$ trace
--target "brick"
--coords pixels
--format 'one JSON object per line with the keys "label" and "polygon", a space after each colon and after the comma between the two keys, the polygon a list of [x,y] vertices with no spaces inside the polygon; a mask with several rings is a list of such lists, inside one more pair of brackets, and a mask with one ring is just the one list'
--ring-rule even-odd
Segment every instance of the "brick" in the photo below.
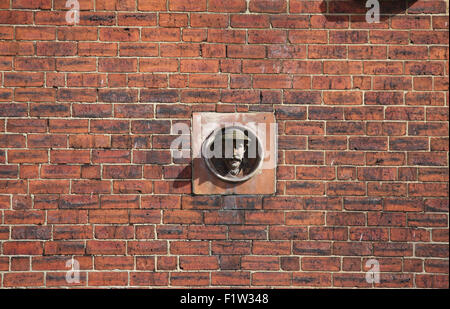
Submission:
{"label": "brick", "polygon": [[103,254],[107,255],[118,254],[124,254],[125,252],[126,245],[124,241],[100,241],[92,240],[87,242],[86,249],[86,253],[89,254]]}
{"label": "brick", "polygon": [[36,52],[38,56],[72,56],[76,55],[77,47],[76,49],[76,44],[72,42],[37,42],[36,48]]}
{"label": "brick", "polygon": [[[117,17],[119,27],[120,26],[156,26],[157,20],[157,15],[155,14],[141,13],[119,13]],[[100,32],[100,40],[103,40],[101,39],[102,31],[100,31]],[[131,30],[127,33],[130,33],[135,32]],[[113,29],[116,30],[118,29]]]}
{"label": "brick", "polygon": [[43,247],[41,242],[35,241],[9,241],[3,243],[3,253],[6,255],[42,255],[43,251]]}
{"label": "brick", "polygon": [[45,220],[43,211],[20,210],[13,210],[15,211],[9,210],[11,211],[6,211],[4,212],[5,220],[4,218],[5,224],[43,224]]}
{"label": "brick", "polygon": [[431,138],[430,147],[431,150],[434,151],[444,151],[449,149],[448,142],[448,138]]}
{"label": "brick", "polygon": [[128,242],[127,253],[130,255],[149,255],[158,254],[162,255],[167,254],[168,249],[167,246],[167,242],[165,241],[130,241]]}
{"label": "brick", "polygon": [[206,212],[204,216],[204,220],[205,224],[231,224],[229,225],[236,224],[243,224],[244,222],[244,215],[242,212],[236,211],[220,211],[218,212]]}
{"label": "brick", "polygon": [[266,235],[267,233],[265,227],[251,226],[246,226],[242,225],[244,226],[230,226],[229,229],[229,235],[230,239],[266,239]]}
{"label": "brick", "polygon": [[207,5],[206,0],[195,1],[191,0],[169,0],[169,10],[172,11],[206,11],[206,9]]}
{"label": "brick", "polygon": [[432,230],[432,240],[434,241],[441,242],[445,242],[449,240],[448,231],[448,229],[434,229],[436,230]]}
{"label": "brick", "polygon": [[124,272],[90,272],[88,276],[88,285],[91,286],[126,286],[128,283],[128,274]]}
{"label": "brick", "polygon": [[[200,56],[200,46],[197,44],[181,44],[168,43],[164,44],[161,44],[160,49],[160,55],[166,57],[193,57]],[[209,57],[205,51],[204,53],[205,57]]]}
{"label": "brick", "polygon": [[406,272],[407,271],[413,271],[422,272],[423,270],[423,261],[420,259],[404,259],[403,266]]}
{"label": "brick", "polygon": [[215,12],[231,12],[235,13],[240,12],[245,12],[247,7],[245,0],[235,0],[227,2],[226,4],[219,0],[212,0],[208,1],[208,11]]}
{"label": "brick", "polygon": [[297,272],[293,273],[293,280],[292,282],[294,286],[303,286],[318,287],[322,287],[331,286],[331,274],[327,273],[311,272]]}
{"label": "brick", "polygon": [[7,26],[5,27],[1,27],[0,30],[0,37],[3,39],[13,39],[14,35],[14,28],[10,27],[11,26]]}
{"label": "brick", "polygon": [[[327,89],[333,90],[338,89],[340,90],[349,89],[351,83],[349,77],[345,77],[340,76],[336,77],[324,76],[313,76],[313,89],[324,89],[329,90]],[[358,94],[348,94],[334,93],[334,96],[332,96],[325,101],[325,97],[324,100],[325,104],[330,104],[330,100],[336,100],[334,104],[338,103],[345,104],[358,104],[353,102],[358,100]]]}
{"label": "brick", "polygon": [[207,30],[205,29],[184,29],[183,32],[182,36],[182,40],[186,42],[201,42],[206,41],[207,37]]}
{"label": "brick", "polygon": [[196,13],[192,14],[191,15],[190,23],[191,27],[198,27],[219,28],[226,28],[228,25],[228,17],[227,15],[217,14],[194,14]]}
{"label": "brick", "polygon": [[104,43],[88,42],[90,43],[84,42],[79,42],[78,45],[78,55],[81,56],[115,56],[117,55],[118,45],[117,43]]}
{"label": "brick", "polygon": [[170,156],[169,152],[163,150],[159,151],[155,150],[157,151],[134,151],[134,162],[132,163],[138,163],[143,164],[141,163],[152,164],[166,164],[170,162]]}
{"label": "brick", "polygon": [[448,181],[448,171],[447,169],[435,168],[422,168],[420,169],[419,170],[419,181],[441,181],[443,182]]}
{"label": "brick", "polygon": [[180,258],[180,269],[185,270],[215,270],[219,268],[219,265],[217,257],[211,256],[183,256],[181,257]]}
{"label": "brick", "polygon": [[287,184],[286,189],[286,190],[288,194],[302,195],[323,195],[325,191],[325,186],[323,183],[317,182],[312,182],[298,181],[294,182],[292,181]]}
{"label": "brick", "polygon": [[179,241],[172,241],[170,247],[170,252],[171,254],[182,255],[204,255],[209,254],[209,243],[205,241],[193,241],[189,242]]}
{"label": "brick", "polygon": [[172,272],[170,281],[171,285],[176,286],[202,286],[210,284],[210,274],[205,272]]}
{"label": "brick", "polygon": [[341,137],[337,136],[335,137],[331,136],[319,137],[320,136],[316,137],[313,136],[308,138],[308,148],[310,149],[321,150],[328,150],[339,149],[343,150],[347,149],[347,138],[345,137]]}
{"label": "brick", "polygon": [[[359,46],[355,45],[351,45],[353,46],[349,46],[348,54],[348,58],[351,59],[385,59],[387,58],[387,54],[386,47],[384,46],[369,46],[361,45]],[[392,57],[390,58],[392,59],[396,59],[398,58]]]}
{"label": "brick", "polygon": [[193,239],[201,239],[199,240],[208,239],[225,239],[226,237],[226,227],[224,226],[212,226],[208,225],[208,226],[191,225],[188,229],[188,238]]}
{"label": "brick", "polygon": [[408,164],[412,165],[429,166],[443,166],[447,164],[447,159],[445,155],[443,153],[439,152],[430,153],[428,152],[411,152],[409,153],[408,154]]}
{"label": "brick", "polygon": [[9,119],[6,126],[7,132],[28,133],[35,133],[46,132],[47,130],[47,121],[46,121],[42,119]]}
{"label": "brick", "polygon": [[137,286],[149,286],[147,285],[156,286],[163,286],[167,285],[169,281],[169,277],[168,273],[163,273],[143,272],[135,272],[130,274],[130,285]]}
{"label": "brick", "polygon": [[98,37],[97,30],[96,28],[90,27],[85,27],[79,28],[75,26],[70,26],[72,27],[58,27],[57,30],[57,35],[59,40],[64,41],[96,41]]}
{"label": "brick", "polygon": [[110,226],[97,226],[96,225],[94,234],[96,239],[130,239],[134,238],[134,230],[132,226],[108,225]]}
{"label": "brick", "polygon": [[208,36],[207,40],[208,42],[217,43],[229,43],[227,44],[236,43],[245,43],[246,39],[246,34],[244,30],[231,30],[209,29],[208,32]]}
{"label": "brick", "polygon": [[20,272],[16,273],[12,272],[5,275],[3,283],[5,287],[37,287],[44,286],[44,273],[40,272]]}
{"label": "brick", "polygon": [[166,0],[157,0],[149,2],[144,0],[138,0],[138,10],[143,11],[166,11]]}
{"label": "brick", "polygon": [[164,213],[163,222],[169,224],[189,224],[202,223],[203,219],[202,213],[198,211],[184,210],[165,210]]}
{"label": "brick", "polygon": [[81,14],[80,17],[80,25],[101,26],[110,26],[115,24],[116,20],[115,14],[114,13],[104,12],[97,12],[93,13],[85,12],[85,14]]}
{"label": "brick", "polygon": [[155,102],[170,103],[179,101],[179,96],[178,91],[169,89],[170,90],[152,90],[148,89],[146,90],[142,90],[141,92],[141,96],[140,98],[141,102]]}
{"label": "brick", "polygon": [[90,154],[89,150],[51,150],[50,153],[50,163],[56,164],[67,163],[89,163],[90,161]]}
{"label": "brick", "polygon": [[131,269],[134,267],[133,258],[131,257],[123,257],[117,256],[105,257],[97,256],[99,257],[95,257],[95,269],[102,270],[114,270],[125,269],[123,270]]}
{"label": "brick", "polygon": [[407,191],[406,184],[398,183],[380,183],[372,182],[368,184],[368,192],[370,195],[379,196],[405,196]]}
{"label": "brick", "polygon": [[228,83],[228,79],[227,76],[223,75],[212,75],[207,74],[203,75],[194,75],[190,76],[189,83],[189,87],[194,88],[226,88]]}
{"label": "brick", "polygon": [[11,163],[44,163],[48,162],[48,156],[47,151],[43,150],[8,150],[8,162]]}
{"label": "brick", "polygon": [[273,15],[270,20],[271,24],[274,28],[308,28],[309,24],[308,20],[309,19],[304,16],[297,16],[291,15],[293,16],[285,15]]}
{"label": "brick", "polygon": [[298,241],[294,241],[293,244],[293,254],[300,255],[330,255],[331,253],[331,246],[329,242],[320,242]]}
{"label": "brick", "polygon": [[[143,115],[146,117],[152,117],[153,115],[153,107],[155,107],[151,104],[116,104],[114,107],[114,113],[116,117],[123,118],[133,118],[133,115],[140,114],[138,115]],[[109,108],[109,105],[105,105],[108,106]]]}
{"label": "brick", "polygon": [[350,138],[349,139],[349,149],[354,150],[374,150],[378,151],[387,150],[388,146],[387,143],[387,139],[382,137],[352,137]]}
{"label": "brick", "polygon": [[30,270],[29,267],[30,269],[29,264],[30,266],[29,258],[16,257],[11,259],[11,270],[16,271],[23,271]]}
{"label": "brick", "polygon": [[[264,46],[242,45],[227,45],[227,56],[231,58],[264,58],[266,54],[266,50]],[[266,72],[262,72],[260,73],[264,73]]]}
{"label": "brick", "polygon": [[258,255],[275,255],[290,254],[291,252],[291,247],[290,242],[286,241],[270,241],[272,242],[264,241],[253,241],[252,253]]}
{"label": "brick", "polygon": [[341,182],[340,182],[335,182],[337,183],[328,183],[327,188],[327,192],[329,195],[344,196],[358,196],[365,195],[366,191],[366,187],[364,183]]}
{"label": "brick", "polygon": [[257,272],[252,274],[252,284],[256,286],[268,286],[266,285],[275,286],[290,286],[292,281],[292,275],[289,273],[282,273],[268,272],[264,273],[260,272]]}
{"label": "brick", "polygon": [[364,214],[355,212],[328,212],[326,216],[326,224],[329,226],[352,226],[365,225],[366,220]]}
{"label": "brick", "polygon": [[309,45],[308,48],[308,57],[311,59],[319,59],[323,58],[328,59],[345,59],[347,56],[347,50],[343,47],[345,46],[333,45]]}
{"label": "brick", "polygon": [[102,135],[88,135],[79,134],[75,135],[70,135],[69,138],[69,143],[70,147],[75,148],[109,148],[111,144],[110,139],[108,136]]}
{"label": "brick", "polygon": [[128,133],[129,131],[129,122],[125,120],[91,120],[90,123],[90,131],[94,133],[110,133],[108,134],[115,133]]}
{"label": "brick", "polygon": [[[380,30],[370,30],[369,33],[370,42],[376,44],[407,44],[409,41],[409,37],[407,33],[403,31]],[[395,23],[395,19],[392,19],[392,26],[393,28]],[[401,16],[397,16],[395,17],[399,17]]]}
{"label": "brick", "polygon": [[30,102],[50,102],[55,101],[56,95],[56,91],[55,89],[43,88],[30,88],[24,89],[16,88],[14,93],[15,99],[16,101],[23,102],[27,101]]}
{"label": "brick", "polygon": [[101,208],[105,208],[103,209],[110,208],[139,208],[139,197],[131,195],[121,196],[110,195],[108,196],[102,196],[101,199]]}
{"label": "brick", "polygon": [[92,58],[88,58],[80,59],[75,58],[73,59],[57,59],[56,63],[56,67],[57,71],[95,71],[96,67],[96,60]]}
{"label": "brick", "polygon": [[100,58],[98,63],[100,72],[135,72],[137,69],[137,60],[132,58],[122,59],[118,59]]}
{"label": "brick", "polygon": [[411,244],[399,243],[374,243],[374,253],[375,255],[386,256],[411,256],[412,254],[412,246]]}
{"label": "brick", "polygon": [[49,224],[53,223],[54,224],[76,224],[87,223],[87,210],[49,210],[47,220]]}
{"label": "brick", "polygon": [[217,90],[211,90],[207,89],[203,90],[204,89],[198,90],[182,90],[181,94],[181,98],[180,101],[184,103],[215,103],[219,101],[220,95],[219,91]]}
{"label": "brick", "polygon": [[369,213],[368,216],[367,221],[369,226],[405,226],[406,224],[406,215],[403,213],[394,213],[385,212],[381,213]]}
{"label": "brick", "polygon": [[157,264],[157,269],[160,270],[175,270],[177,267],[177,258],[175,257],[158,257]]}
{"label": "brick", "polygon": [[108,179],[137,179],[142,177],[142,168],[139,166],[130,166],[106,165],[103,169],[103,178]]}
{"label": "brick", "polygon": [[301,261],[302,269],[302,270],[307,271],[313,271],[317,270],[328,271],[339,271],[340,269],[340,258],[331,257],[303,257]]}
{"label": "brick", "polygon": [[180,69],[181,72],[201,73],[214,72],[218,72],[218,64],[219,64],[217,60],[207,59],[203,60],[181,60]]}
{"label": "brick", "polygon": [[[269,24],[269,16],[262,15],[246,14],[233,14],[230,18],[230,23],[231,27],[236,28],[250,28],[248,27],[257,28],[268,28]],[[214,1],[219,2],[219,0]]]}
{"label": "brick", "polygon": [[391,240],[394,241],[429,241],[430,239],[430,233],[427,231],[423,229],[413,228],[415,229],[399,228],[394,228],[396,229],[391,229]]}
{"label": "brick", "polygon": [[27,27],[18,27],[20,28],[16,28],[16,38],[19,40],[55,40],[56,38],[56,32],[54,28],[46,27],[33,28]]}
{"label": "brick", "polygon": [[15,61],[15,68],[16,70],[35,71],[50,71],[54,70],[55,66],[55,59],[47,58],[34,58],[22,57],[18,57]]}
{"label": "brick", "polygon": [[88,194],[89,193],[110,193],[111,189],[111,183],[108,181],[86,180],[75,180],[77,181],[72,181],[72,193]]}
{"label": "brick", "polygon": [[257,257],[247,256],[242,258],[241,265],[243,270],[278,270],[280,266],[279,267],[279,262],[278,258],[274,257]]}
{"label": "brick", "polygon": [[[318,44],[327,43],[328,39],[327,36],[327,32],[322,30],[290,30],[288,33],[288,39],[290,43],[297,44]],[[332,52],[334,52],[336,56],[344,51],[337,47],[335,48],[331,47],[326,49],[321,48],[321,46],[310,45],[309,49],[310,53],[310,58],[319,58],[318,55],[323,53],[324,55],[325,50]]]}
{"label": "brick", "polygon": [[78,166],[74,166],[66,165],[62,166],[54,165],[43,165],[41,168],[41,177],[44,178],[80,178],[81,174],[81,168]]}
{"label": "brick", "polygon": [[329,34],[329,42],[333,44],[363,44],[368,42],[368,32],[363,30],[339,30],[337,31],[330,31]]}
{"label": "brick", "polygon": [[249,4],[249,9],[251,12],[266,13],[281,13],[286,12],[287,8],[287,1],[283,0],[268,1],[266,0],[251,0]]}
{"label": "brick", "polygon": [[92,227],[86,226],[55,226],[53,232],[53,238],[56,240],[81,239],[88,239],[92,238]]}
{"label": "brick", "polygon": [[347,237],[348,232],[346,227],[310,227],[309,230],[309,238],[312,240],[347,240],[348,236]]}
{"label": "brick", "polygon": [[250,285],[250,273],[248,272],[213,272],[211,275],[211,284],[214,286],[246,286]]}
{"label": "brick", "polygon": [[[32,12],[28,11],[6,11],[6,10],[1,12],[0,17],[4,24],[32,24],[33,16]],[[24,5],[26,6],[27,5],[24,0]]]}
{"label": "brick", "polygon": [[[0,55],[7,56],[28,55],[33,55],[34,51],[34,47],[32,42],[11,42],[5,41],[0,44]],[[3,12],[1,13],[5,12],[7,11],[1,11]]]}
{"label": "brick", "polygon": [[286,42],[287,36],[286,31],[282,30],[248,30],[248,42],[252,44],[281,44]]}
{"label": "brick", "polygon": [[142,31],[141,35],[142,41],[146,41],[159,42],[161,41],[166,42],[170,42],[179,41],[180,37],[180,29],[176,28],[155,28],[157,29],[144,28]]}
{"label": "brick", "polygon": [[184,27],[188,25],[188,16],[187,14],[175,13],[160,13],[159,16],[159,25],[163,27]]}
{"label": "brick", "polygon": [[434,275],[424,274],[422,275],[417,275],[415,282],[418,287],[427,288],[448,288],[449,284],[447,275]]}

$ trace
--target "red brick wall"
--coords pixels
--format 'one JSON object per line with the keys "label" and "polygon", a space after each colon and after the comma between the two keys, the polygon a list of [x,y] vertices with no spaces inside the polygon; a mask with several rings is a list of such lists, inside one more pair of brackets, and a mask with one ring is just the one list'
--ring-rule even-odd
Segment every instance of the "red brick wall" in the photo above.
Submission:
{"label": "red brick wall", "polygon": [[[0,287],[66,287],[66,261],[73,256],[81,266],[80,286],[181,286],[362,287],[448,287],[448,16],[447,1],[379,1],[382,13],[380,23],[365,22],[365,1],[241,0],[79,0],[81,12],[79,26],[67,25],[65,0],[0,0]],[[180,122],[189,124],[192,111],[225,112],[274,111],[279,127],[279,158],[276,196],[192,196],[190,161],[170,158],[171,125]],[[366,283],[367,259],[378,259],[381,270],[380,284]]]}

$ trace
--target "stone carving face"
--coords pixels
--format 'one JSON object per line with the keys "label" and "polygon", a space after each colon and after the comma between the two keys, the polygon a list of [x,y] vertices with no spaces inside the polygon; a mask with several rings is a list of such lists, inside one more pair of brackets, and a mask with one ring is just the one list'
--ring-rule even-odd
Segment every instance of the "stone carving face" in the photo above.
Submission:
{"label": "stone carving face", "polygon": [[[237,182],[244,181],[252,177],[258,168],[261,161],[261,157],[262,149],[256,136],[244,129],[234,127],[219,130],[212,135],[209,139],[205,141],[203,146],[210,155],[205,158],[208,167],[212,173],[223,180],[231,182]],[[249,145],[254,148],[253,154],[249,152]],[[215,151],[215,146],[220,147],[221,151]]]}
{"label": "stone carving face", "polygon": [[[248,136],[246,136],[244,132],[238,129],[236,129],[231,132],[227,132],[222,136],[224,136],[223,141],[224,141],[222,149],[223,149],[222,154],[224,159],[224,163],[227,169],[230,176],[238,176],[242,170],[242,165],[245,153],[246,153],[248,140]],[[233,146],[231,157],[227,154],[226,148],[229,144]]]}

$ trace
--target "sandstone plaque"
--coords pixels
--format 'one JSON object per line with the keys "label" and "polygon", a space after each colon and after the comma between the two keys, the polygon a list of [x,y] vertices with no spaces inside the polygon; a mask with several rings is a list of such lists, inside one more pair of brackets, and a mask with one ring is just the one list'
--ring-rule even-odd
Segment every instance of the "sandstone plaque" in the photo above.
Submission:
{"label": "sandstone plaque", "polygon": [[277,129],[274,115],[270,113],[193,113],[191,141],[193,162],[192,166],[193,194],[275,194],[275,182],[277,157]]}

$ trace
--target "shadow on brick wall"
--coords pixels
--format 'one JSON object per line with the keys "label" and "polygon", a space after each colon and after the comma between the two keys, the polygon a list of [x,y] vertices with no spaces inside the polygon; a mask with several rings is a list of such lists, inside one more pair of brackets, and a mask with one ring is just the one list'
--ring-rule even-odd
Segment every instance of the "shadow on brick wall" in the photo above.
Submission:
{"label": "shadow on brick wall", "polygon": [[[326,17],[328,21],[337,22],[348,17],[345,15],[335,15],[338,14],[356,14],[365,16],[367,12],[371,7],[367,8],[366,6],[367,0],[350,0],[346,1],[340,0],[332,0],[328,1],[323,1],[320,5],[320,9],[322,13]],[[412,5],[419,0],[389,0],[387,1],[383,0],[379,0],[380,8],[380,20],[383,21],[389,18],[390,16],[398,14],[404,14],[408,8],[412,6]]]}

